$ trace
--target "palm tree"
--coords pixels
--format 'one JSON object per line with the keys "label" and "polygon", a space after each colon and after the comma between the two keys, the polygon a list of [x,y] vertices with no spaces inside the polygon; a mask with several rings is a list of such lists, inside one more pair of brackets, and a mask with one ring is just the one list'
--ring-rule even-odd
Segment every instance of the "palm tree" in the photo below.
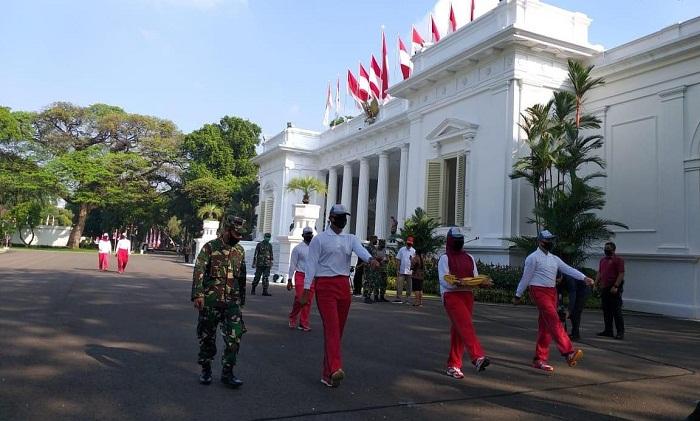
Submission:
{"label": "palm tree", "polygon": [[585,94],[591,89],[596,86],[604,84],[603,78],[591,78],[590,73],[594,67],[593,65],[585,66],[579,62],[569,58],[568,63],[568,75],[576,100],[575,126],[579,129],[581,120],[581,110]]}
{"label": "palm tree", "polygon": [[223,215],[223,210],[218,206],[212,203],[208,203],[201,207],[197,211],[197,216],[204,220],[217,220]]}
{"label": "palm tree", "polygon": [[316,192],[323,195],[326,191],[326,187],[325,184],[315,177],[311,176],[307,176],[305,177],[296,177],[290,180],[286,188],[288,192],[292,192],[299,191],[303,193],[302,204],[308,204],[310,200],[310,193]]}
{"label": "palm tree", "polygon": [[404,222],[404,226],[400,231],[400,236],[404,243],[408,237],[413,237],[416,252],[428,255],[434,255],[438,250],[444,246],[445,241],[445,237],[440,235],[434,235],[435,230],[441,226],[440,222],[436,219],[430,217],[422,208],[418,207],[415,210],[413,215]]}

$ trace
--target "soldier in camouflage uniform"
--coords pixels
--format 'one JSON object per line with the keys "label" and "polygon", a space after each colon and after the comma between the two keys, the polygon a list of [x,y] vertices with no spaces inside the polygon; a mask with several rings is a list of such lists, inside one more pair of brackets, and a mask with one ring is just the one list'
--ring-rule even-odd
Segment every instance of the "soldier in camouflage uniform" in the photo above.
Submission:
{"label": "soldier in camouflage uniform", "polygon": [[273,262],[273,255],[272,246],[270,243],[271,233],[264,233],[264,240],[257,244],[253,259],[253,267],[255,270],[254,278],[251,289],[251,295],[256,295],[255,291],[262,276],[263,291],[262,296],[272,296],[268,291],[270,270]]}
{"label": "soldier in camouflage uniform", "polygon": [[[379,269],[373,269],[366,267],[364,274],[363,289],[364,303],[371,304],[374,302],[371,297],[372,296],[372,292],[378,289],[381,276]],[[377,248],[377,237],[373,235],[369,239],[369,245],[366,247],[372,257],[376,258]]]}
{"label": "soldier in camouflage uniform", "polygon": [[375,256],[380,263],[378,284],[374,292],[374,302],[390,302],[385,297],[387,285],[387,269],[389,257],[387,253],[386,242],[384,239],[379,239],[377,250]]}
{"label": "soldier in camouflage uniform", "polygon": [[245,304],[246,280],[245,251],[239,242],[243,233],[243,219],[227,215],[222,235],[204,245],[197,257],[193,274],[191,299],[199,312],[197,331],[200,347],[198,361],[202,368],[200,383],[207,385],[212,382],[211,363],[216,353],[216,331],[220,323],[225,347],[222,356],[222,383],[233,388],[241,387],[242,383],[233,373],[241,338],[246,331],[242,316],[241,307]]}

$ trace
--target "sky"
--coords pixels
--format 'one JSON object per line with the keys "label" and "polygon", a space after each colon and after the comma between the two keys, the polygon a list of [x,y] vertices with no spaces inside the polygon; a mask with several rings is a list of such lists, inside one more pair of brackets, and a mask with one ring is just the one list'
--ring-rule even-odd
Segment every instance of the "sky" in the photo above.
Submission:
{"label": "sky", "polygon": [[[336,0],[3,0],[0,10],[0,106],[8,106],[15,110],[37,111],[56,101],[67,101],[84,106],[100,102],[119,106],[129,112],[156,116],[174,121],[185,134],[227,115],[239,116],[258,123],[268,138],[280,131],[290,122],[296,126],[321,131],[327,84],[340,76],[342,96],[347,68],[355,70],[360,59],[366,64],[372,52],[379,58],[382,26],[386,30],[392,81],[398,81],[395,46],[398,33],[406,41],[412,24],[424,25],[431,10],[447,10],[449,0],[355,0],[351,2]],[[679,22],[700,16],[700,0],[547,0],[550,4],[584,13],[592,19],[588,41],[611,48]],[[459,21],[466,18],[468,0],[453,0]],[[342,103],[351,109],[349,100],[343,98]],[[478,12],[481,2],[496,0],[476,0]]]}

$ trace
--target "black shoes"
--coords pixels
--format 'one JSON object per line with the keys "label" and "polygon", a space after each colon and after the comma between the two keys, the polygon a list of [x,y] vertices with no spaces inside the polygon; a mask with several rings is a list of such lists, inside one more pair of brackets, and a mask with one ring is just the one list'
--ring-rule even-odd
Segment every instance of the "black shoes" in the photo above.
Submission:
{"label": "black shoes", "polygon": [[606,337],[614,337],[613,332],[603,331],[596,334],[597,336]]}
{"label": "black shoes", "polygon": [[270,292],[264,291],[262,294],[262,296],[272,296],[272,294],[268,293]]}
{"label": "black shoes", "polygon": [[364,303],[368,304],[372,304],[375,302],[368,296],[367,295],[364,299]]}
{"label": "black shoes", "polygon": [[202,365],[202,369],[201,374],[199,380],[200,384],[207,385],[211,384],[212,380],[211,364],[206,364]]}
{"label": "black shoes", "polygon": [[232,372],[233,371],[224,371],[222,374],[221,378],[221,382],[225,385],[231,388],[237,388],[243,385],[243,382],[235,376]]}
{"label": "black shoes", "polygon": [[620,340],[624,340],[624,333],[619,333],[613,337],[615,338],[613,339]]}

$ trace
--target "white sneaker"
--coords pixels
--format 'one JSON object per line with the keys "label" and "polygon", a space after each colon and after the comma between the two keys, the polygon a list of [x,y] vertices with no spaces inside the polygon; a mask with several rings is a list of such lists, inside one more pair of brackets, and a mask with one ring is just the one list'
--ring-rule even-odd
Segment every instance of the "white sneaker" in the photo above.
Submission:
{"label": "white sneaker", "polygon": [[455,367],[448,367],[446,371],[447,375],[456,379],[462,379],[464,376],[462,372],[459,368]]}

